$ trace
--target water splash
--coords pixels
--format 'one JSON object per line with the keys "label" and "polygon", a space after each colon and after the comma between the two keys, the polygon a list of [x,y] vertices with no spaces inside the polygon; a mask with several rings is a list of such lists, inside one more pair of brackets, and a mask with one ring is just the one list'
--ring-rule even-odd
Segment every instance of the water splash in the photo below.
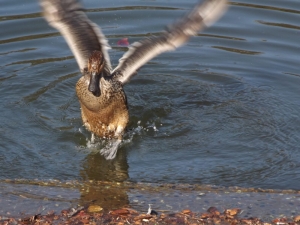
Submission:
{"label": "water splash", "polygon": [[95,137],[92,135],[90,139],[87,138],[87,147],[90,151],[95,153],[99,153],[104,156],[106,160],[111,160],[115,158],[118,150],[119,149],[123,146],[124,141],[123,140],[113,139],[106,139]]}
{"label": "water splash", "polygon": [[118,140],[112,140],[114,139],[110,140],[109,140],[107,145],[103,148],[100,150],[100,154],[104,156],[106,158],[104,159],[110,160],[114,159],[116,156],[118,149],[121,144],[122,140],[116,139]]}
{"label": "water splash", "polygon": [[[136,125],[138,125],[137,126],[128,130],[124,135],[122,140],[114,139],[109,139],[101,138],[97,137],[92,134],[90,138],[86,138],[87,144],[86,142],[86,147],[91,151],[96,153],[100,152],[99,153],[104,156],[106,160],[111,160],[115,158],[119,149],[125,145],[126,145],[132,142],[133,138],[136,136],[141,136],[144,132],[148,133],[149,132],[158,132],[157,126],[153,123],[148,122],[147,121],[146,126],[142,126],[140,121],[138,121]],[[78,130],[82,133],[81,129]]]}

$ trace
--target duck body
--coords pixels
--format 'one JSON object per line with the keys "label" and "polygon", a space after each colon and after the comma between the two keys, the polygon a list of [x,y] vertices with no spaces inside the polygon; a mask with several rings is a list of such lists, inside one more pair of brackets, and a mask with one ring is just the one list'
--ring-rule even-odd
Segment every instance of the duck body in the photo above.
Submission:
{"label": "duck body", "polygon": [[111,77],[101,77],[100,82],[100,87],[101,93],[99,97],[94,96],[88,89],[89,81],[89,77],[84,76],[79,79],[76,85],[76,93],[78,97],[81,107],[81,114],[83,123],[85,127],[96,135],[100,137],[111,138],[121,138],[128,123],[129,117],[126,94],[125,93],[122,86],[122,83],[116,80]]}

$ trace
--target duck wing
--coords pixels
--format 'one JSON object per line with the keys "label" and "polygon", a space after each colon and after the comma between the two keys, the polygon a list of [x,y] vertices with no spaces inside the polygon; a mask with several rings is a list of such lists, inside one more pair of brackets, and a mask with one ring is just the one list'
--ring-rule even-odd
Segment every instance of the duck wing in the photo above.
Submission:
{"label": "duck wing", "polygon": [[62,35],[65,39],[69,46],[75,57],[81,72],[84,72],[84,69],[87,68],[88,60],[92,52],[95,50],[101,51],[103,53],[106,66],[104,67],[110,75],[111,67],[109,56],[108,53],[109,46],[105,37],[98,26],[90,21],[86,15],[82,6],[75,0],[40,0],[40,4],[42,8],[44,16],[50,25],[58,30]]}
{"label": "duck wing", "polygon": [[137,70],[147,62],[159,54],[168,51],[174,50],[183,44],[192,36],[196,35],[201,30],[211,25],[221,17],[226,10],[227,6],[227,0],[207,0],[202,3],[198,3],[190,12],[177,22],[172,25],[160,36],[148,38],[138,42],[133,43],[128,50],[119,61],[118,66],[114,69],[112,73],[120,82],[125,83],[129,81],[131,77],[135,74]]}

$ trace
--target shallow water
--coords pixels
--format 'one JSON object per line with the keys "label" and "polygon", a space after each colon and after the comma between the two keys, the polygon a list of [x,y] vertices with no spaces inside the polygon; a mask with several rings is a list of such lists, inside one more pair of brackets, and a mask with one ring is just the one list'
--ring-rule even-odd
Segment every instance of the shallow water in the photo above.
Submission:
{"label": "shallow water", "polygon": [[[174,52],[162,54],[145,65],[125,88],[128,98],[130,113],[130,122],[125,140],[115,160],[107,161],[99,154],[102,144],[89,145],[90,134],[82,125],[79,106],[74,87],[80,75],[76,62],[64,40],[57,31],[48,26],[40,14],[40,9],[36,1],[21,2],[14,0],[3,3],[0,9],[0,97],[1,101],[0,134],[0,179],[30,179],[87,180],[202,184],[280,189],[300,189],[300,121],[299,114],[300,74],[299,70],[300,4],[299,0],[275,1],[240,0],[230,2],[230,8],[225,16],[213,26],[191,40],[188,44]],[[117,46],[117,41],[127,36],[130,43],[158,33],[168,24],[183,15],[196,1],[169,1],[165,0],[149,1],[140,0],[122,1],[84,1],[88,16],[102,28],[112,47],[109,55],[114,66],[127,49]]]}

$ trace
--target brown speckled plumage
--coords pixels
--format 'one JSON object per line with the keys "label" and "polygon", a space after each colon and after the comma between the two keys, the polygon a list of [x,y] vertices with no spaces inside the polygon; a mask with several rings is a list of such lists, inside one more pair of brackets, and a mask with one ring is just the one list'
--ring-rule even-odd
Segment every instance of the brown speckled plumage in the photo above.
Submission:
{"label": "brown speckled plumage", "polygon": [[[126,95],[125,94],[122,87],[122,83],[112,77],[101,77],[100,82],[100,88],[101,92],[100,97],[94,96],[88,89],[88,85],[90,78],[89,74],[87,74],[82,77],[78,80],[76,87],[76,91],[81,107],[82,120],[86,128],[98,136],[103,137],[107,137],[111,138],[114,137],[121,138],[124,130],[128,122],[129,118]],[[121,131],[117,132],[118,127],[122,128],[122,133]]]}

